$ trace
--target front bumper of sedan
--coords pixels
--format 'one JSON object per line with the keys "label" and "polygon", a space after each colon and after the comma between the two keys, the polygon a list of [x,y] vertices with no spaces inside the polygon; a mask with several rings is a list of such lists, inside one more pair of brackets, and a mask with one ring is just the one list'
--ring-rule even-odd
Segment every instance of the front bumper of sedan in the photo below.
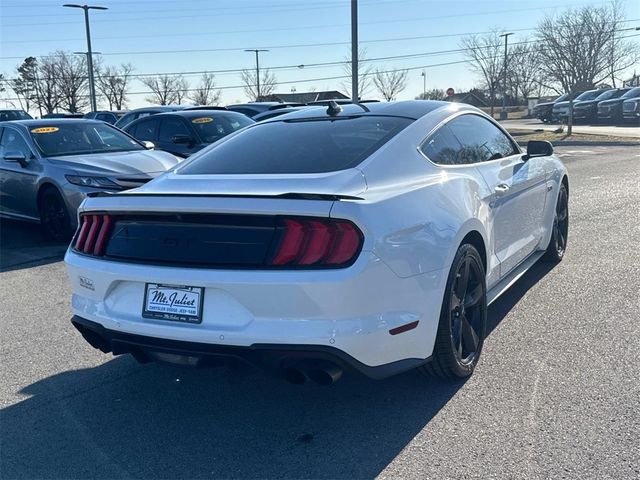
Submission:
{"label": "front bumper of sedan", "polygon": [[[446,272],[439,271],[401,278],[371,252],[363,252],[354,264],[345,269],[296,271],[224,270],[129,264],[94,258],[69,250],[65,258],[73,291],[72,299],[73,323],[96,348],[112,353],[160,352],[182,354],[206,361],[218,357],[238,357],[253,363],[271,363],[276,351],[281,358],[321,358],[362,373],[372,378],[382,378],[425,363],[432,354],[446,280]],[[146,283],[202,287],[204,292],[201,323],[191,323],[145,318],[142,314]]]}

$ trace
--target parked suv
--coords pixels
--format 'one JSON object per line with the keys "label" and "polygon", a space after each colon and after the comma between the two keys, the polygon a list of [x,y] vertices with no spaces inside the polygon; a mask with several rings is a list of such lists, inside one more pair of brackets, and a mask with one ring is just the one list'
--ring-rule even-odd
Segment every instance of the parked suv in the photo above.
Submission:
{"label": "parked suv", "polygon": [[533,116],[539,119],[544,123],[551,123],[552,119],[552,115],[553,107],[557,102],[562,102],[568,98],[570,94],[566,93],[549,102],[545,102],[536,104],[533,110]]}
{"label": "parked suv", "polygon": [[123,130],[141,142],[151,142],[155,145],[156,149],[163,150],[181,157],[186,157],[223,137],[255,122],[241,113],[222,110],[185,110],[159,114],[137,120],[126,126]]}
{"label": "parked suv", "polygon": [[623,119],[623,103],[628,100],[633,99],[638,99],[640,96],[640,87],[634,87],[627,91],[625,94],[618,98],[601,102],[598,105],[598,120],[601,121],[614,124],[617,123],[622,123]]}
{"label": "parked suv", "polygon": [[574,109],[576,103],[580,101],[591,100],[598,96],[601,90],[594,89],[592,90],[580,92],[572,92],[565,100],[554,104],[552,112],[553,121],[558,122],[567,122],[571,100],[574,100]]}
{"label": "parked suv", "polygon": [[576,121],[593,122],[597,121],[597,106],[599,102],[620,97],[631,88],[621,89],[614,89],[601,90],[601,92],[595,99],[577,102],[574,106],[573,119]]}

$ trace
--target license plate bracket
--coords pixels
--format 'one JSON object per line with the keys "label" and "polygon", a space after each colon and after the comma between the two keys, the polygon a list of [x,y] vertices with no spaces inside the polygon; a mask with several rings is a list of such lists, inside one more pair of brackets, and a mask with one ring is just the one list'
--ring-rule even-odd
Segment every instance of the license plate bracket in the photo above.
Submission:
{"label": "license plate bracket", "polygon": [[184,285],[173,285],[153,283],[146,283],[145,285],[142,315],[145,318],[190,323],[201,323],[204,298],[204,288]]}

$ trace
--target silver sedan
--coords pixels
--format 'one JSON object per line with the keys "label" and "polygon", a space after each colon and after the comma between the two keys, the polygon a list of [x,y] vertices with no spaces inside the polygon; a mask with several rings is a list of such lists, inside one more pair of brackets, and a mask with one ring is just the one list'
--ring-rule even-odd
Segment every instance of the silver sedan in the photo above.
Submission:
{"label": "silver sedan", "polygon": [[49,119],[0,122],[0,217],[5,217],[41,223],[45,233],[51,239],[59,241],[69,239],[77,224],[76,210],[84,198],[91,192],[124,190],[142,185],[177,164],[179,160],[169,153],[151,150],[152,145],[145,145],[114,127],[103,122],[83,119]]}

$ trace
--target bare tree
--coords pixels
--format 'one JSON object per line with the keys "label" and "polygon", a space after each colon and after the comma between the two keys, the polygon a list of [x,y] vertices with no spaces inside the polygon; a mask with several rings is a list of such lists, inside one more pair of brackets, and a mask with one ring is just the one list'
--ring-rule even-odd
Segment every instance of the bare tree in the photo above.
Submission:
{"label": "bare tree", "polygon": [[241,77],[245,94],[251,101],[259,101],[270,95],[274,92],[277,81],[275,75],[268,69],[261,69],[260,74],[260,92],[258,92],[256,78],[256,71],[252,70],[242,70]]}
{"label": "bare tree", "polygon": [[60,107],[72,113],[77,113],[89,106],[88,83],[87,68],[86,57],[73,55],[67,52],[61,51],[56,51],[53,56],[55,63],[55,80],[58,93],[60,97]]}
{"label": "bare tree", "polygon": [[188,80],[181,75],[176,78],[176,103],[181,104],[188,96],[190,86]]}
{"label": "bare tree", "polygon": [[206,72],[202,75],[199,86],[195,88],[191,94],[190,99],[197,105],[219,105],[221,94],[221,90],[216,88],[215,79],[215,75]]}
{"label": "bare tree", "polygon": [[38,65],[36,72],[36,102],[41,114],[46,113],[53,113],[61,104],[62,99],[58,89],[57,74],[57,62],[54,56],[47,56],[42,58]]}
{"label": "bare tree", "polygon": [[579,88],[590,88],[610,77],[615,83],[616,75],[640,61],[638,45],[622,38],[622,34],[615,31],[621,29],[625,17],[619,3],[614,2],[610,5],[600,7],[592,6],[585,6],[575,10],[568,10],[556,17],[547,16],[537,27],[536,38],[541,45],[540,52],[540,66],[549,86],[554,86],[566,92]]}
{"label": "bare tree", "polygon": [[107,101],[110,109],[122,110],[126,105],[130,77],[133,67],[131,64],[122,64],[118,67],[112,66],[102,66],[98,69],[97,84],[97,88]]}
{"label": "bare tree", "polygon": [[427,92],[419,93],[421,94],[414,99],[418,100],[441,100],[445,99],[446,95],[445,91],[437,88],[432,89],[425,91]]}
{"label": "bare tree", "polygon": [[406,88],[408,70],[388,71],[384,71],[377,69],[373,77],[373,83],[380,94],[384,97],[386,101],[391,101],[395,99],[397,95]]}
{"label": "bare tree", "polygon": [[166,75],[146,77],[141,80],[143,84],[151,90],[151,94],[145,98],[148,103],[155,103],[161,105],[166,105],[176,103],[177,99],[177,90],[179,86],[177,83],[177,77]]}
{"label": "bare tree", "polygon": [[[360,98],[363,98],[369,91],[371,86],[373,74],[373,66],[368,62],[366,49],[362,48],[358,50],[358,93]],[[343,67],[344,76],[348,79],[340,84],[349,97],[351,97],[352,83],[352,68],[351,57],[350,55],[345,57],[345,61]]]}
{"label": "bare tree", "polygon": [[465,50],[464,55],[470,63],[473,70],[481,76],[483,86],[489,94],[491,114],[493,116],[496,94],[501,83],[504,57],[501,40],[499,36],[502,33],[496,30],[486,34],[463,37],[461,45]]}
{"label": "bare tree", "polygon": [[540,75],[540,64],[539,47],[530,42],[526,38],[510,48],[508,56],[507,81],[512,97],[517,105],[519,99],[526,100],[539,86],[541,80]]}

